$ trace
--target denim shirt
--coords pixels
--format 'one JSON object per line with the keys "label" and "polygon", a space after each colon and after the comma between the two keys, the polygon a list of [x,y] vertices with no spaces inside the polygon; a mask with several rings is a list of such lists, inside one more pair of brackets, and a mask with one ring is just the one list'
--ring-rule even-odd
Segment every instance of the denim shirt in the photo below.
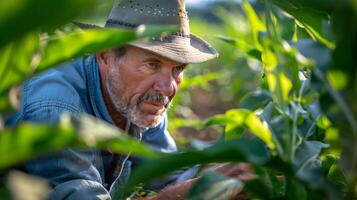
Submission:
{"label": "denim shirt", "polygon": [[[22,121],[28,121],[42,123],[55,123],[63,112],[68,112],[73,115],[77,115],[81,113],[92,115],[109,123],[114,124],[105,105],[101,91],[98,65],[94,55],[77,59],[63,64],[31,79],[25,82],[23,85],[21,97],[21,105],[17,113],[7,121],[7,125],[14,125]],[[127,159],[126,155],[117,157],[110,152],[102,152],[98,150],[81,150],[80,149],[67,149],[53,155],[44,156],[28,162],[23,166],[27,172],[47,179],[53,188],[49,195],[49,199],[57,200],[58,199],[111,199],[114,191],[127,179],[130,174],[132,162],[138,159]],[[167,119],[166,116],[157,127],[145,130],[142,134],[142,140],[155,150],[161,152],[175,152],[177,149],[174,141],[167,131]],[[109,174],[109,182],[107,171],[112,166],[116,166],[113,174]]]}

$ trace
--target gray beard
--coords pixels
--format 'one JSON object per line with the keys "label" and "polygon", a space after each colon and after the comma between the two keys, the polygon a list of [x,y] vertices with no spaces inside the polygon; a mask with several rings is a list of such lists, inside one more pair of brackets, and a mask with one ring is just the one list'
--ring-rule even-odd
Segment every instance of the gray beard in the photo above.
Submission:
{"label": "gray beard", "polygon": [[[106,86],[110,99],[114,105],[115,108],[117,112],[118,112],[124,117],[132,123],[141,128],[153,128],[157,126],[161,121],[163,118],[166,111],[163,112],[152,120],[148,121],[149,120],[145,120],[145,114],[139,109],[140,98],[135,102],[132,104],[130,104],[130,99],[126,99],[119,95],[123,89],[124,88],[119,88],[119,90],[117,94],[113,93],[114,89],[110,83],[115,81],[114,80],[110,74],[110,78],[107,78],[106,82]],[[114,74],[118,74],[120,73],[113,72],[115,69],[112,72],[112,76]],[[119,76],[116,78],[120,78]]]}

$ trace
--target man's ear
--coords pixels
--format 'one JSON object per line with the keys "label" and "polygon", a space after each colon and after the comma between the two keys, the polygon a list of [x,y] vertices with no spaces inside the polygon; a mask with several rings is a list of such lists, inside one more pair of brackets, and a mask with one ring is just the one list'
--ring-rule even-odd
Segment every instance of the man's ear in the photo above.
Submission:
{"label": "man's ear", "polygon": [[110,56],[109,54],[111,53],[108,51],[102,51],[97,53],[96,54],[96,59],[100,67],[107,67],[109,65],[110,61],[109,62]]}

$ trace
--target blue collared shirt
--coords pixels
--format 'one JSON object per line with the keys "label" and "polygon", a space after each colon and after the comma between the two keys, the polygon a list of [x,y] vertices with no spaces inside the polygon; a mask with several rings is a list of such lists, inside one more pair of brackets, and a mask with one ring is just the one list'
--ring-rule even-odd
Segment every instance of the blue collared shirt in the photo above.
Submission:
{"label": "blue collared shirt", "polygon": [[[22,121],[27,121],[43,123],[54,123],[58,120],[60,115],[65,112],[69,112],[73,115],[84,113],[92,115],[109,123],[114,124],[105,105],[101,91],[98,65],[94,55],[77,59],[63,64],[31,79],[27,81],[23,84],[21,97],[21,105],[17,113],[7,121],[7,125],[14,125]],[[39,158],[26,163],[24,167],[27,172],[42,177],[46,178],[53,188],[50,194],[50,199],[111,199],[112,192],[110,188],[118,188],[123,181],[130,175],[131,165],[134,160],[128,159],[125,163],[125,156],[121,156],[114,165],[124,165],[120,178],[115,172],[110,178],[114,181],[108,183],[106,169],[112,165],[113,155],[109,152],[101,152],[97,150],[92,150],[66,149],[56,154]],[[157,127],[145,130],[142,134],[142,140],[158,152],[175,152],[177,149],[174,141],[167,131],[167,119],[166,116]]]}

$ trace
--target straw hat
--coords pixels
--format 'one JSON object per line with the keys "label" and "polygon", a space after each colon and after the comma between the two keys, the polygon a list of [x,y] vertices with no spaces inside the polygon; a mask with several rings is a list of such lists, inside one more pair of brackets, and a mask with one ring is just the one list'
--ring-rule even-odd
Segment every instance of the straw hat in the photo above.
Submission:
{"label": "straw hat", "polygon": [[[115,27],[122,28],[134,29],[143,24],[154,25],[179,25],[179,31],[169,35],[152,38],[148,40],[141,40],[129,43],[130,45],[145,49],[178,62],[187,64],[192,63],[200,63],[219,56],[216,50],[204,40],[190,33],[189,26],[189,22],[185,6],[184,0],[121,0],[113,7],[107,20],[105,26],[111,28]],[[93,28],[98,26],[89,24],[85,24],[76,22],[76,24],[82,28]]]}

